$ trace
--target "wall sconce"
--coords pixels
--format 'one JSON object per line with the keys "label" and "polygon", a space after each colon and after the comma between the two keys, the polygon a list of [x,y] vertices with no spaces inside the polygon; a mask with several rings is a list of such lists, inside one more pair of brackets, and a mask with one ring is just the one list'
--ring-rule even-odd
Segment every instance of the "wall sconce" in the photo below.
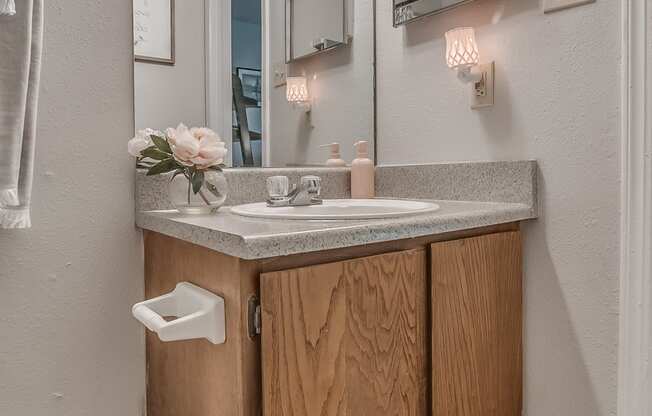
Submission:
{"label": "wall sconce", "polygon": [[309,92],[307,86],[307,79],[303,76],[298,77],[288,77],[287,82],[286,93],[287,101],[302,109],[307,113],[311,111],[311,102]]}
{"label": "wall sconce", "polygon": [[445,35],[447,47],[446,52],[446,62],[449,68],[456,70],[458,78],[465,83],[473,83],[473,87],[471,97],[471,108],[479,108],[494,105],[494,79],[495,67],[494,62],[486,64],[479,64],[480,55],[473,28],[469,27],[462,27],[449,30]]}

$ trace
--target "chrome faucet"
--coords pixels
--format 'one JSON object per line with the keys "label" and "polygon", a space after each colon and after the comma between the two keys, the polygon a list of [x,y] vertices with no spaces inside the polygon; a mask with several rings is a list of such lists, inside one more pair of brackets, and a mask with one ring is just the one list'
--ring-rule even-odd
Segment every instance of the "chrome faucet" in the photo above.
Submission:
{"label": "chrome faucet", "polygon": [[267,206],[272,207],[297,206],[318,205],[324,203],[320,197],[321,189],[321,180],[319,177],[310,175],[301,177],[298,185],[289,190],[289,179],[284,176],[275,176],[267,179],[267,189],[269,196],[267,200]]}

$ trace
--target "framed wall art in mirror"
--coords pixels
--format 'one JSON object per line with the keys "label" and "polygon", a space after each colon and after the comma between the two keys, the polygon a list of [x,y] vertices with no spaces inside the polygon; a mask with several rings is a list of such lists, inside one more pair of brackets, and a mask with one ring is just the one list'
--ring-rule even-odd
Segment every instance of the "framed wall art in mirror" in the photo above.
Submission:
{"label": "framed wall art in mirror", "polygon": [[248,68],[236,67],[236,73],[241,81],[244,96],[257,102],[259,106],[262,99],[262,77],[261,70],[253,68]]}
{"label": "framed wall art in mirror", "polygon": [[175,61],[175,0],[133,0],[134,57],[136,61],[145,62],[174,65]]}
{"label": "framed wall art in mirror", "polygon": [[472,2],[473,0],[393,0],[393,23],[394,27],[405,24],[420,18],[430,15],[444,12],[458,6]]}

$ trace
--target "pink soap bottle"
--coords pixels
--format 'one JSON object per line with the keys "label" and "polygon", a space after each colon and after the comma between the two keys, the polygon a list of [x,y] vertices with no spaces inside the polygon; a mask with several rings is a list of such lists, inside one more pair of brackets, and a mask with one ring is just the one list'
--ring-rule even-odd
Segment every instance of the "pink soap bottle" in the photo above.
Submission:
{"label": "pink soap bottle", "polygon": [[359,141],[353,144],[356,149],[357,157],[352,161],[351,170],[351,197],[354,199],[365,199],[374,198],[375,194],[375,187],[374,180],[375,174],[374,163],[368,156],[368,141]]}

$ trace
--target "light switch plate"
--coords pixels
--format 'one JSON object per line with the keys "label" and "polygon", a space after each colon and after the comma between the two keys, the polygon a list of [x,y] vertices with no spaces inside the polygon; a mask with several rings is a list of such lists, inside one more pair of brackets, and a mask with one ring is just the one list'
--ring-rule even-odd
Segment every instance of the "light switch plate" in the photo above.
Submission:
{"label": "light switch plate", "polygon": [[554,12],[565,9],[584,5],[595,2],[595,0],[542,0],[543,9],[544,13],[549,13]]}
{"label": "light switch plate", "polygon": [[287,84],[287,63],[277,63],[273,65],[273,84],[275,88],[281,87]]}
{"label": "light switch plate", "polygon": [[495,70],[495,65],[494,61],[489,63],[481,64],[477,65],[474,69],[483,74],[484,80],[484,86],[482,95],[477,89],[478,85],[472,82],[470,95],[471,97],[471,109],[478,109],[493,106],[494,104]]}

